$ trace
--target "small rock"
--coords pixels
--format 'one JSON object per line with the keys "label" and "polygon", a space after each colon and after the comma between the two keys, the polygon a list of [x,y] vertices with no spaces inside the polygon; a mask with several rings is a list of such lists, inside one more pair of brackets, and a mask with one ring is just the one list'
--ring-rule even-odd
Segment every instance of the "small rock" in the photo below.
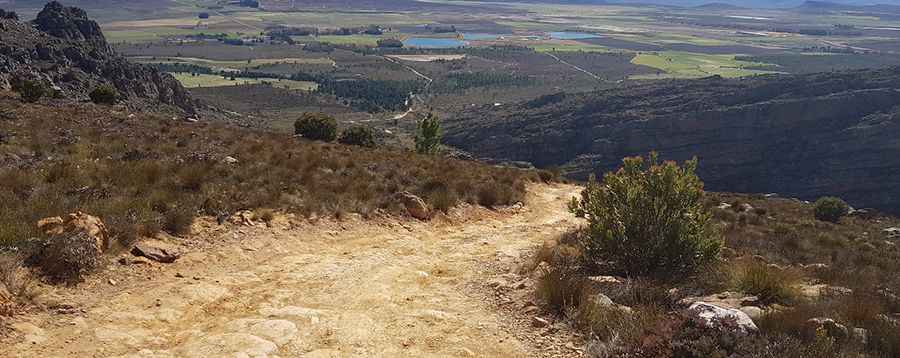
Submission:
{"label": "small rock", "polygon": [[886,228],[882,231],[886,234],[886,236],[891,239],[897,238],[900,238],[900,228],[896,227],[888,227],[890,228]]}
{"label": "small rock", "polygon": [[704,326],[712,328],[719,328],[724,320],[728,320],[733,321],[738,329],[746,333],[759,330],[752,319],[745,313],[737,309],[725,308],[721,307],[705,302],[697,302],[688,307],[688,313],[695,322]]}
{"label": "small rock", "polygon": [[589,280],[595,283],[604,284],[619,284],[623,282],[620,279],[613,276],[593,276],[586,278]]}
{"label": "small rock", "polygon": [[235,158],[230,156],[226,156],[223,160],[224,163],[229,164],[236,164],[239,162],[238,159]]}
{"label": "small rock", "polygon": [[549,321],[543,318],[536,316],[532,318],[532,326],[536,328],[542,328],[547,326],[550,324]]}
{"label": "small rock", "polygon": [[162,263],[171,263],[175,261],[181,256],[172,246],[156,241],[146,241],[135,244],[131,251],[134,256],[143,257]]}
{"label": "small rock", "polygon": [[740,308],[740,311],[746,314],[752,319],[757,319],[761,318],[764,314],[764,312],[761,308],[754,306],[744,306]]}
{"label": "small rock", "polygon": [[118,283],[116,281],[111,278],[109,280],[108,278],[108,283],[113,286],[114,286]]}

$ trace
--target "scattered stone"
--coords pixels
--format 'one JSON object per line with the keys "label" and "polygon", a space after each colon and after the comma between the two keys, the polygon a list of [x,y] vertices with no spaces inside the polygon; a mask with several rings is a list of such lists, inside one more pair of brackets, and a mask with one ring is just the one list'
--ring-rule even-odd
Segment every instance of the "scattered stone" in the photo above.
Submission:
{"label": "scattered stone", "polygon": [[549,321],[543,318],[536,316],[532,318],[532,326],[536,328],[542,328],[547,326],[550,324]]}
{"label": "scattered stone", "polygon": [[163,263],[171,263],[176,261],[180,256],[180,252],[171,245],[155,240],[150,240],[141,242],[134,245],[131,251],[132,255],[147,258],[151,260]]}
{"label": "scattered stone", "polygon": [[275,343],[253,335],[244,333],[231,333],[227,334],[221,334],[205,337],[201,339],[189,342],[181,349],[181,355],[187,357],[266,357],[276,351],[277,347]]}
{"label": "scattered stone", "polygon": [[744,306],[740,308],[740,311],[746,314],[750,317],[750,318],[755,320],[760,318],[764,315],[764,311],[760,308],[755,306]]}
{"label": "scattered stone", "polygon": [[695,322],[706,327],[715,328],[720,328],[724,322],[733,321],[738,329],[743,332],[756,332],[758,328],[750,317],[745,313],[737,309],[726,308],[705,302],[697,302],[688,307],[688,313]]}
{"label": "scattered stone", "polygon": [[869,338],[869,331],[863,328],[853,328],[851,332],[852,332],[852,340],[858,344],[864,346],[868,344]]}
{"label": "scattered stone", "polygon": [[594,304],[600,307],[611,308],[630,314],[633,312],[632,308],[627,306],[618,304],[613,301],[607,296],[601,293],[599,293],[591,298]]}
{"label": "scattered stone", "polygon": [[900,238],[900,227],[890,227],[883,230],[883,231],[889,239],[891,239]]}
{"label": "scattered stone", "polygon": [[612,276],[592,276],[587,278],[589,280],[595,283],[602,284],[619,284],[623,283],[623,281],[616,277]]}
{"label": "scattered stone", "polygon": [[814,336],[818,329],[822,328],[828,336],[834,339],[838,342],[846,342],[850,337],[849,331],[847,327],[837,322],[830,318],[823,318],[819,317],[817,318],[812,318],[806,321],[806,325],[808,329],[807,333],[811,336]]}
{"label": "scattered stone", "polygon": [[832,286],[825,284],[818,284],[810,285],[802,284],[798,287],[802,296],[813,299],[824,297],[837,297],[846,296],[852,294],[852,289],[838,286]]}
{"label": "scattered stone", "polygon": [[396,194],[397,200],[403,205],[404,205],[410,215],[417,219],[423,220],[428,219],[429,213],[427,206],[423,200],[417,196],[405,191]]}

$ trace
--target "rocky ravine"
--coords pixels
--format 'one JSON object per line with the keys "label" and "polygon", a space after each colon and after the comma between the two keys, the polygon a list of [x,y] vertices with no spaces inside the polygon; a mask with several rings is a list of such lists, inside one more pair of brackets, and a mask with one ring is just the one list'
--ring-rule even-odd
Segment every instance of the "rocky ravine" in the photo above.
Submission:
{"label": "rocky ravine", "polygon": [[161,104],[171,105],[191,114],[195,113],[197,104],[174,77],[146,66],[131,63],[114,52],[108,44],[97,23],[89,19],[83,10],[72,7],[66,7],[55,1],[47,4],[33,22],[23,22],[10,15],[0,16],[0,89],[10,89],[17,80],[36,80],[61,92],[64,97],[79,100],[86,100],[90,92],[100,84],[107,83],[114,85],[127,104],[141,109]]}
{"label": "rocky ravine", "polygon": [[[15,318],[13,335],[0,343],[0,357],[268,357],[577,357],[582,343],[564,329],[532,329],[527,320],[512,320],[496,311],[489,283],[509,277],[508,284],[521,280],[513,272],[522,256],[527,256],[546,239],[578,224],[565,205],[580,188],[564,185],[532,185],[524,207],[498,211],[469,207],[429,222],[389,219],[366,221],[351,218],[342,222],[322,220],[312,225],[305,220],[279,217],[270,225],[218,226],[213,219],[197,221],[194,236],[174,242],[195,242],[215,248],[187,253],[173,264],[158,265],[126,258],[128,265],[113,264],[105,272],[90,276],[87,282],[75,288],[55,288],[39,297],[50,310]],[[520,306],[504,298],[499,304]]]}
{"label": "rocky ravine", "polygon": [[447,124],[446,142],[477,155],[502,160],[531,162],[538,166],[561,166],[578,179],[615,169],[625,156],[643,155],[655,149],[665,159],[685,160],[697,155],[700,160],[699,173],[711,191],[771,193],[813,199],[825,195],[841,196],[855,206],[873,207],[900,214],[900,103],[900,68],[883,69],[793,76],[766,76],[731,80],[715,78],[647,83],[580,95],[554,95],[511,107],[484,108],[469,110]]}

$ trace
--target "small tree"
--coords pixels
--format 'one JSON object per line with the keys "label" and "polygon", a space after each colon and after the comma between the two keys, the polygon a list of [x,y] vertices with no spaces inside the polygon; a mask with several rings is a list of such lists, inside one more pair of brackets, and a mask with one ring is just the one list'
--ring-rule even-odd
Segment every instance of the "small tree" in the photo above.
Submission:
{"label": "small tree", "polygon": [[817,220],[826,221],[836,223],[840,220],[840,218],[848,214],[850,208],[848,204],[840,198],[832,197],[822,197],[815,202],[814,207],[814,215]]}
{"label": "small tree", "polygon": [[115,104],[118,96],[118,93],[115,87],[107,84],[103,84],[94,89],[89,95],[90,99],[96,104],[103,104],[110,105]]}
{"label": "small tree", "polygon": [[426,118],[418,123],[415,140],[416,152],[424,154],[435,154],[439,150],[442,137],[441,128],[439,120],[434,114],[429,113]]}
{"label": "small tree", "polygon": [[353,126],[343,131],[337,141],[342,144],[362,146],[365,147],[375,147],[374,133],[371,128],[363,126]]}
{"label": "small tree", "polygon": [[570,208],[575,214],[589,219],[588,236],[584,242],[585,256],[589,264],[595,266],[605,266],[621,274],[662,276],[690,272],[698,266],[715,259],[723,243],[711,224],[711,214],[702,204],[703,184],[695,173],[697,160],[686,161],[681,167],[675,162],[659,163],[657,153],[651,153],[647,159],[640,157],[625,158],[619,170],[605,175],[602,183],[598,183],[593,176],[583,193],[581,201],[573,198]]}
{"label": "small tree", "polygon": [[15,87],[15,91],[19,93],[23,102],[32,103],[36,102],[45,95],[47,94],[48,90],[40,81],[28,80],[23,80],[18,83]]}
{"label": "small tree", "polygon": [[337,136],[337,123],[335,119],[323,113],[316,113],[306,112],[295,122],[295,134],[300,135],[307,139],[331,142],[335,140]]}

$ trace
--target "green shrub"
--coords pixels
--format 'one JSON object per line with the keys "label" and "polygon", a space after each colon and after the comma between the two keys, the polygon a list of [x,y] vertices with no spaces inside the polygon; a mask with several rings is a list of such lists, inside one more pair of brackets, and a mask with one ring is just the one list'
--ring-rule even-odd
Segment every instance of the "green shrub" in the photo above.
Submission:
{"label": "green shrub", "polygon": [[48,93],[48,89],[39,81],[28,80],[24,80],[19,82],[15,87],[15,91],[19,93],[21,97],[22,101],[29,103],[33,103],[39,100]]}
{"label": "green shrub", "polygon": [[659,163],[656,153],[651,153],[646,160],[642,157],[624,158],[622,167],[616,172],[606,174],[602,184],[592,178],[582,193],[582,200],[573,199],[570,208],[574,214],[588,218],[588,237],[584,244],[588,262],[596,266],[606,266],[619,273],[627,275],[669,275],[688,272],[716,258],[722,246],[722,241],[711,224],[711,213],[702,204],[703,184],[695,173],[697,160],[686,161],[680,168],[675,162]]}
{"label": "green shrub", "polygon": [[118,92],[115,87],[107,84],[103,84],[94,89],[89,95],[90,99],[97,104],[103,104],[110,105],[115,104],[118,96]]}
{"label": "green shrub", "polygon": [[373,130],[371,128],[364,126],[353,126],[342,132],[338,140],[339,143],[349,145],[353,145],[367,147],[375,147],[375,143]]}
{"label": "green shrub", "polygon": [[307,139],[331,142],[335,140],[337,136],[337,123],[335,119],[323,113],[313,113],[309,112],[303,114],[300,118],[295,121],[295,134],[300,135]]}
{"label": "green shrub", "polygon": [[839,198],[833,197],[822,197],[815,202],[814,211],[815,218],[818,220],[836,223],[840,220],[840,218],[848,214],[850,209],[848,204]]}
{"label": "green shrub", "polygon": [[436,154],[440,148],[442,136],[440,123],[438,118],[434,114],[429,113],[426,118],[418,123],[415,139],[415,145],[417,153],[426,154]]}

